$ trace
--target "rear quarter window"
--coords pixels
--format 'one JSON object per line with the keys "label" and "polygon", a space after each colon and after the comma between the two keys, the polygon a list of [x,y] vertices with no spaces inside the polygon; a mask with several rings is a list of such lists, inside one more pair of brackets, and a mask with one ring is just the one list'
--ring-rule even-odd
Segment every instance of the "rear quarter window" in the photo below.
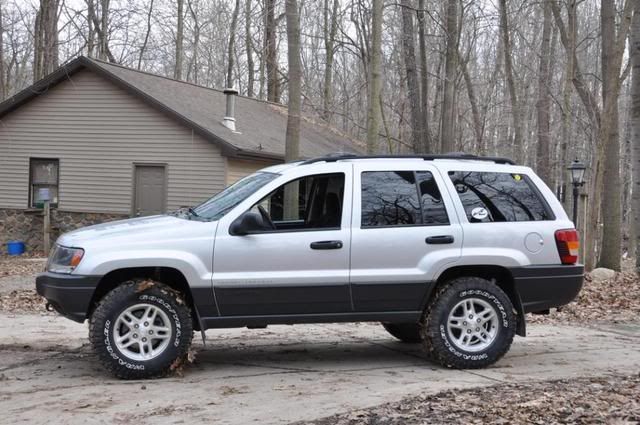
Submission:
{"label": "rear quarter window", "polygon": [[520,174],[488,172],[450,171],[449,176],[463,205],[468,221],[472,223],[483,222],[508,222],[553,220],[554,216],[546,202],[528,176]]}

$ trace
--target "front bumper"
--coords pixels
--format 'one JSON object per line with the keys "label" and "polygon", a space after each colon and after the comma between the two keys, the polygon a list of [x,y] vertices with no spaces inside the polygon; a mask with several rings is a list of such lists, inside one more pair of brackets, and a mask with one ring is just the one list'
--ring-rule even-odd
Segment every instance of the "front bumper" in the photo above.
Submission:
{"label": "front bumper", "polygon": [[517,291],[521,299],[522,305],[525,313],[545,311],[553,307],[559,307],[568,304],[576,298],[583,285],[584,271],[583,265],[556,265],[552,266],[532,266],[520,267],[511,269]]}
{"label": "front bumper", "polygon": [[92,297],[97,286],[102,276],[89,276],[69,275],[46,272],[39,274],[36,278],[36,287],[37,293],[45,298],[58,313],[74,321],[82,323],[86,319]]}

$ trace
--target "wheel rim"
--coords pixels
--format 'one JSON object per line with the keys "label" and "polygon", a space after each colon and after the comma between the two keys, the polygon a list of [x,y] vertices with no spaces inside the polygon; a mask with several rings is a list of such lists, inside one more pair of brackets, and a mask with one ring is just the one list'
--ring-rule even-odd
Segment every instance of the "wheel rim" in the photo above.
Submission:
{"label": "wheel rim", "polygon": [[447,325],[448,336],[452,344],[462,350],[469,352],[477,352],[485,350],[495,341],[499,328],[498,313],[492,305],[483,299],[475,298],[468,298],[461,301],[455,305],[448,316]]}
{"label": "wheel rim", "polygon": [[132,360],[139,361],[148,361],[160,355],[168,346],[173,332],[168,315],[158,307],[150,304],[136,304],[123,311],[116,320],[113,332],[113,337],[116,346],[122,354]]}

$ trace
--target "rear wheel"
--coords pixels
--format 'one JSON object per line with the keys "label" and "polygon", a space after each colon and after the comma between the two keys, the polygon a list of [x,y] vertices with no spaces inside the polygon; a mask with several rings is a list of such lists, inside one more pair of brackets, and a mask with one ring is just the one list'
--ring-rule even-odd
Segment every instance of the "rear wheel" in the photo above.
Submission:
{"label": "rear wheel", "polygon": [[509,350],[515,334],[516,318],[512,304],[507,295],[496,285],[484,279],[476,277],[462,277],[450,281],[437,291],[436,295],[430,302],[423,316],[421,330],[425,348],[432,359],[447,367],[462,369],[471,368],[481,368],[495,363]]}
{"label": "rear wheel", "polygon": [[405,343],[418,343],[422,341],[420,330],[420,323],[382,323],[383,327],[393,336],[401,341]]}
{"label": "rear wheel", "polygon": [[130,281],[122,284],[107,294],[95,309],[90,321],[90,340],[102,364],[117,377],[125,379],[136,379],[162,377],[171,370],[179,366],[186,357],[192,340],[192,322],[190,310],[180,293],[163,284],[149,281]]}

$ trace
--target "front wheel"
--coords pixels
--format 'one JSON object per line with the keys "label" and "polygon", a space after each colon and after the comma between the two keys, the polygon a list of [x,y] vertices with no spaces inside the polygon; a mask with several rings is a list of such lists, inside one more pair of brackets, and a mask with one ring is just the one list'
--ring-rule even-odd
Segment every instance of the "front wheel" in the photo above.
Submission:
{"label": "front wheel", "polygon": [[509,350],[515,334],[516,318],[512,304],[507,295],[496,285],[484,279],[476,277],[462,277],[450,281],[437,291],[436,295],[430,302],[423,316],[423,325],[421,330],[425,347],[431,358],[444,366],[459,369],[481,368],[495,363]]}
{"label": "front wheel", "polygon": [[90,339],[94,349],[103,365],[116,376],[123,379],[138,379],[162,377],[182,362],[187,355],[192,340],[193,328],[190,310],[180,293],[161,283],[149,281],[130,281],[122,284],[107,294],[101,301],[93,313],[90,322]]}

